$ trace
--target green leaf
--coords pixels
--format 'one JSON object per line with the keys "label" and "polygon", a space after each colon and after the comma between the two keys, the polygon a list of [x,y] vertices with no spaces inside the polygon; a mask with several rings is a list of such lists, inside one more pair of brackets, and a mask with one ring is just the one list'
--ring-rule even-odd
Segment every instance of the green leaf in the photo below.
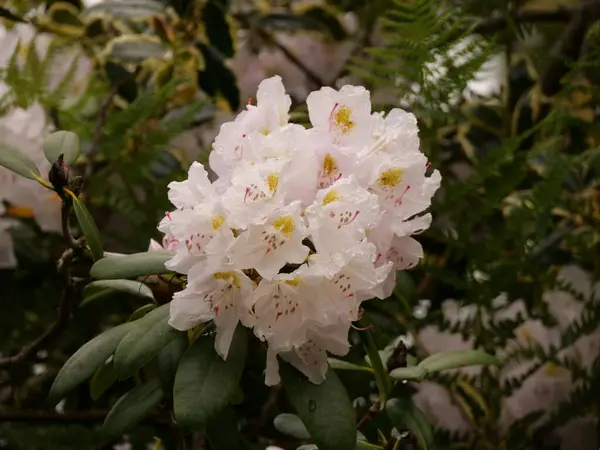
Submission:
{"label": "green leaf", "polygon": [[232,57],[234,54],[234,47],[230,29],[226,17],[226,9],[217,1],[209,0],[204,7],[202,15],[206,33],[210,43],[226,57]]}
{"label": "green leaf", "polygon": [[174,380],[178,365],[181,359],[189,346],[188,338],[186,333],[179,333],[157,354],[158,375],[162,385],[163,390],[167,395],[172,396]]}
{"label": "green leaf", "polygon": [[134,296],[148,299],[154,301],[154,297],[152,291],[149,286],[139,281],[127,280],[98,280],[90,283],[83,289],[83,300],[80,305],[80,307],[99,299],[108,297],[116,294],[123,293]]}
{"label": "green leaf", "polygon": [[74,163],[80,154],[80,142],[78,136],[74,133],[65,130],[54,132],[44,139],[43,147],[46,158],[51,164],[57,161],[58,157],[62,154],[64,155],[64,162],[70,165]]}
{"label": "green leaf", "polygon": [[80,227],[92,254],[94,261],[100,260],[103,256],[102,244],[99,231],[94,220],[85,206],[73,193],[72,195],[74,211]]}
{"label": "green leaf", "polygon": [[97,370],[90,383],[90,393],[92,400],[97,401],[117,380],[116,371],[115,371],[112,359],[110,362],[106,363]]}
{"label": "green leaf", "polygon": [[212,449],[217,450],[244,450],[242,439],[238,427],[238,421],[233,407],[228,405],[217,415],[210,419],[206,427],[206,433]]}
{"label": "green leaf", "polygon": [[372,373],[373,371],[372,367],[363,366],[355,364],[342,360],[334,358],[328,358],[329,365],[336,370],[341,370],[362,371]]}
{"label": "green leaf", "polygon": [[347,37],[347,33],[344,27],[336,16],[336,11],[327,7],[319,6],[313,6],[303,11],[303,17],[307,17],[317,21],[321,24],[321,29],[326,32],[335,40],[339,41],[344,39]]}
{"label": "green leaf", "polygon": [[302,421],[297,415],[284,413],[276,416],[273,422],[275,428],[280,432],[285,435],[293,437],[300,440],[307,440],[311,438],[309,433]]}
{"label": "green leaf", "polygon": [[165,7],[164,3],[156,0],[105,0],[97,4],[88,8],[84,11],[84,15],[89,15],[93,13],[105,14],[124,19],[144,19],[163,14]]}
{"label": "green leaf", "polygon": [[214,351],[214,338],[203,336],[198,337],[185,354],[180,363],[176,374],[174,386],[174,411],[177,422],[184,427],[196,428],[205,425],[228,404],[236,390],[246,362],[247,346],[247,337],[245,327],[238,325],[233,338],[226,362]]}
{"label": "green leaf", "polygon": [[170,304],[165,304],[155,309],[137,321],[133,322],[133,326],[121,341],[115,352],[114,359],[115,368],[119,379],[122,380],[127,378],[135,373],[152,359],[170,342],[181,332],[173,328],[168,324]]}
{"label": "green leaf", "polygon": [[290,401],[320,450],[345,450],[355,447],[357,433],[355,423],[354,409],[344,387],[333,370],[329,369],[326,376],[326,380],[320,385],[313,384],[305,378],[295,369],[287,363],[280,362],[280,372],[285,390]]}
{"label": "green leaf", "polygon": [[232,111],[236,111],[240,105],[240,92],[235,74],[226,66],[225,62],[219,53],[214,47],[201,44],[198,45],[206,64],[204,70],[198,73],[198,82],[201,88],[210,96],[215,97],[220,94],[226,99]]}
{"label": "green leaf", "polygon": [[5,143],[0,143],[0,165],[24,177],[34,180],[41,175],[34,162],[26,155],[17,149],[9,146]]}
{"label": "green leaf", "polygon": [[395,398],[386,402],[385,408],[386,412],[395,428],[400,430],[407,429],[411,432],[418,442],[421,449],[426,450],[432,446],[434,442],[434,436],[432,427],[422,411],[416,407],[410,398],[403,399]]}
{"label": "green leaf", "polygon": [[70,357],[60,370],[56,377],[50,390],[49,398],[54,404],[66,396],[66,394],[95,373],[97,369],[101,367],[114,352],[121,340],[130,329],[132,324],[126,323],[113,328],[99,335],[85,344]]}
{"label": "green leaf", "polygon": [[418,366],[430,373],[450,369],[476,365],[500,365],[499,359],[480,350],[455,350],[442,352],[432,355],[420,362]]}
{"label": "green leaf", "polygon": [[149,410],[157,405],[163,399],[163,393],[158,379],[153,379],[147,383],[137,386],[120,398],[110,411],[107,416],[100,431],[107,437],[115,437],[119,436],[124,432],[131,429],[141,421]]}
{"label": "green leaf", "polygon": [[145,252],[128,255],[116,256],[104,258],[93,265],[90,272],[91,276],[97,279],[119,279],[150,275],[157,275],[170,272],[164,266],[165,262],[171,259],[175,254],[171,252]]}
{"label": "green leaf", "polygon": [[129,63],[140,63],[151,58],[164,58],[168,52],[168,47],[158,39],[150,36],[132,35],[124,35],[113,39],[107,44],[107,58],[114,61]]}
{"label": "green leaf", "polygon": [[427,373],[422,367],[418,366],[414,366],[410,367],[396,368],[390,372],[390,376],[395,379],[402,380],[420,380],[424,378]]}
{"label": "green leaf", "polygon": [[0,17],[16,22],[27,23],[27,21],[17,15],[13,13],[8,9],[4,7],[0,7]]}
{"label": "green leaf", "polygon": [[143,317],[153,310],[157,308],[157,304],[148,304],[142,306],[134,311],[128,319],[128,322],[132,322],[137,320]]}

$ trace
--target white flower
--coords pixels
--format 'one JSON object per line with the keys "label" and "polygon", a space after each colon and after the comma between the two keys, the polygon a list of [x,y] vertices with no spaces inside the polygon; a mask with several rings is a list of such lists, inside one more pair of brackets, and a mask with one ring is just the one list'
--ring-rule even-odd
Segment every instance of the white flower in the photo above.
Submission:
{"label": "white flower", "polygon": [[432,217],[425,212],[441,180],[436,170],[429,177],[427,158],[420,152],[415,116],[396,109],[386,116],[371,114],[370,93],[361,87],[345,86],[339,92],[327,87],[309,96],[308,103],[312,129],[288,123],[290,102],[279,77],[266,79],[259,87],[257,106],[250,105],[232,122],[222,126],[209,159],[212,169],[220,177],[211,183],[203,166],[192,164],[186,181],[170,184],[169,197],[177,209],[167,214],[158,227],[169,237],[170,246],[177,246],[176,253],[165,267],[187,275],[187,287],[172,299],[170,324],[181,330],[213,319],[217,328],[216,350],[225,357],[234,329],[240,321],[268,345],[266,384],[278,383],[278,356],[295,366],[316,384],[322,382],[327,371],[327,352],[343,356],[349,349],[348,333],[351,323],[359,318],[362,301],[388,297],[393,291],[396,271],[414,267],[423,255],[421,245],[410,236],[428,228]]}
{"label": "white flower", "polygon": [[179,330],[187,330],[201,323],[213,320],[217,329],[217,335],[215,345],[216,351],[225,359],[228,353],[235,329],[240,320],[245,320],[248,313],[248,302],[254,283],[242,272],[218,260],[210,261],[206,266],[196,265],[190,270],[188,278],[189,282],[185,289],[175,294],[170,304],[170,315],[169,324]]}

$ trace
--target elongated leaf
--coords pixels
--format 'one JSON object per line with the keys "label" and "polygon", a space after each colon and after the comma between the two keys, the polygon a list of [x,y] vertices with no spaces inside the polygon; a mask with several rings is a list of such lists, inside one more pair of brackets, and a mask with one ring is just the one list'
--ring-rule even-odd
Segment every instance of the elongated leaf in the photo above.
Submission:
{"label": "elongated leaf", "polygon": [[83,289],[83,300],[80,305],[80,307],[93,301],[111,296],[116,294],[123,293],[147,299],[154,300],[154,297],[151,289],[145,284],[137,281],[129,280],[98,280],[90,283]]}
{"label": "elongated leaf", "polygon": [[209,0],[205,5],[202,12],[206,33],[210,43],[222,53],[226,57],[232,57],[234,54],[234,47],[230,29],[226,17],[226,10],[219,1]]}
{"label": "elongated leaf", "polygon": [[234,410],[229,404],[216,416],[209,421],[206,428],[207,436],[213,450],[241,450],[245,449],[238,427],[238,421]]}
{"label": "elongated leaf", "polygon": [[35,164],[29,157],[19,150],[9,146],[5,143],[0,143],[0,165],[24,177],[35,180],[36,178],[40,176],[40,172]]}
{"label": "elongated leaf", "polygon": [[159,39],[137,35],[125,35],[113,39],[108,45],[108,59],[126,63],[140,63],[150,58],[161,58],[165,57],[168,49]]}
{"label": "elongated leaf", "polygon": [[46,158],[51,164],[55,162],[62,153],[64,156],[64,162],[69,165],[75,162],[80,153],[80,142],[78,136],[74,133],[62,130],[53,133],[44,139],[43,146]]}
{"label": "elongated leaf", "polygon": [[113,328],[99,335],[85,344],[72,356],[67,361],[60,370],[55,379],[51,388],[49,396],[50,401],[56,403],[63,398],[66,394],[95,373],[98,368],[102,366],[113,353],[121,340],[130,329],[132,324],[128,323]]}
{"label": "elongated leaf", "polygon": [[136,310],[132,313],[128,320],[128,322],[132,322],[142,318],[143,317],[153,310],[157,308],[157,304],[148,304],[142,306]]}
{"label": "elongated leaf", "polygon": [[92,254],[94,261],[100,260],[103,256],[102,244],[99,231],[94,220],[85,206],[75,195],[72,195],[73,203],[73,208],[80,227]]}
{"label": "elongated leaf", "polygon": [[127,0],[126,2],[122,0],[105,0],[97,4],[88,8],[84,12],[85,15],[96,13],[106,14],[125,19],[142,19],[151,17],[163,13],[165,8],[164,3],[156,0]]}
{"label": "elongated leaf", "polygon": [[165,395],[172,396],[174,380],[178,365],[189,346],[189,342],[186,333],[178,333],[173,340],[172,340],[161,350],[157,356],[158,370],[158,374]]}
{"label": "elongated leaf", "polygon": [[90,383],[90,392],[91,398],[95,401],[99,399],[117,380],[116,374],[112,360],[106,363],[97,370]]}
{"label": "elongated leaf", "polygon": [[415,406],[413,402],[409,398],[405,399],[394,398],[386,402],[385,410],[394,426],[400,430],[409,430],[417,440],[421,449],[426,450],[430,448],[434,442],[434,437],[433,430],[431,426],[423,412]]}
{"label": "elongated leaf", "polygon": [[110,411],[107,416],[100,431],[107,437],[115,437],[119,436],[124,432],[132,428],[140,422],[149,410],[157,405],[163,397],[163,393],[158,379],[153,379],[147,383],[137,386],[120,398]]}
{"label": "elongated leaf", "polygon": [[289,399],[320,450],[342,450],[354,448],[356,444],[357,436],[354,411],[346,390],[332,368],[328,370],[326,380],[320,385],[313,384],[301,375],[298,371],[288,364],[281,362],[280,369],[283,385]]}
{"label": "elongated leaf", "polygon": [[176,374],[174,386],[174,412],[178,423],[184,427],[196,427],[205,425],[229,403],[235,392],[245,365],[247,349],[247,337],[245,328],[240,325],[236,329],[226,362],[214,351],[214,338],[201,336],[195,341],[184,355],[180,363]]}
{"label": "elongated leaf", "polygon": [[104,258],[93,265],[90,272],[91,276],[97,279],[118,279],[129,278],[148,275],[157,275],[170,272],[164,266],[165,262],[173,257],[175,253],[169,252],[144,252],[135,254],[110,257]]}
{"label": "elongated leaf", "polygon": [[276,429],[283,434],[293,437],[300,440],[307,440],[311,437],[303,422],[297,415],[284,413],[279,415],[275,417],[273,424]]}
{"label": "elongated leaf", "polygon": [[402,380],[420,380],[424,378],[427,373],[422,367],[418,366],[409,367],[399,368],[395,369],[390,372],[390,376],[395,379]]}
{"label": "elongated leaf", "polygon": [[494,356],[488,354],[480,350],[457,350],[451,351],[441,352],[430,356],[422,361],[417,367],[421,367],[430,373],[450,369],[476,365],[500,365],[500,361]]}
{"label": "elongated leaf", "polygon": [[328,358],[328,360],[330,367],[336,370],[343,370],[358,371],[373,372],[372,367],[362,366],[338,359],[334,358]]}
{"label": "elongated leaf", "polygon": [[119,379],[122,380],[127,378],[135,373],[153,358],[172,340],[181,332],[173,328],[168,324],[169,314],[169,304],[165,304],[150,312],[142,318],[134,322],[132,327],[125,337],[122,339],[115,352],[114,361],[115,368]]}
{"label": "elongated leaf", "polygon": [[24,19],[11,12],[10,10],[4,7],[0,7],[0,17],[16,22],[27,23]]}

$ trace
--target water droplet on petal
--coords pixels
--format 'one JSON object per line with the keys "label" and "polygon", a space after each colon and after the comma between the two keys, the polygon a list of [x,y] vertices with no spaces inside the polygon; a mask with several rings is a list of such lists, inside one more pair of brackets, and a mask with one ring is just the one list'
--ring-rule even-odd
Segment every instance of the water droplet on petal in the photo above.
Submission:
{"label": "water droplet on petal", "polygon": [[314,412],[315,411],[317,406],[315,401],[311,399],[310,401],[309,399],[308,407],[310,412]]}

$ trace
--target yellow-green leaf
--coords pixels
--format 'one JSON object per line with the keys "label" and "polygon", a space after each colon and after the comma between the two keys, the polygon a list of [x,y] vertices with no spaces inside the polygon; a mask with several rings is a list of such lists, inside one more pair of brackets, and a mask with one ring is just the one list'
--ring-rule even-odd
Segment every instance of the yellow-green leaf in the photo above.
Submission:
{"label": "yellow-green leaf", "polygon": [[10,146],[5,143],[0,143],[0,165],[24,177],[34,180],[40,177],[40,173],[34,162],[26,155],[19,150]]}
{"label": "yellow-green leaf", "polygon": [[102,244],[99,231],[93,218],[83,203],[71,192],[70,194],[73,200],[73,208],[80,227],[92,254],[94,261],[100,260],[103,256]]}

